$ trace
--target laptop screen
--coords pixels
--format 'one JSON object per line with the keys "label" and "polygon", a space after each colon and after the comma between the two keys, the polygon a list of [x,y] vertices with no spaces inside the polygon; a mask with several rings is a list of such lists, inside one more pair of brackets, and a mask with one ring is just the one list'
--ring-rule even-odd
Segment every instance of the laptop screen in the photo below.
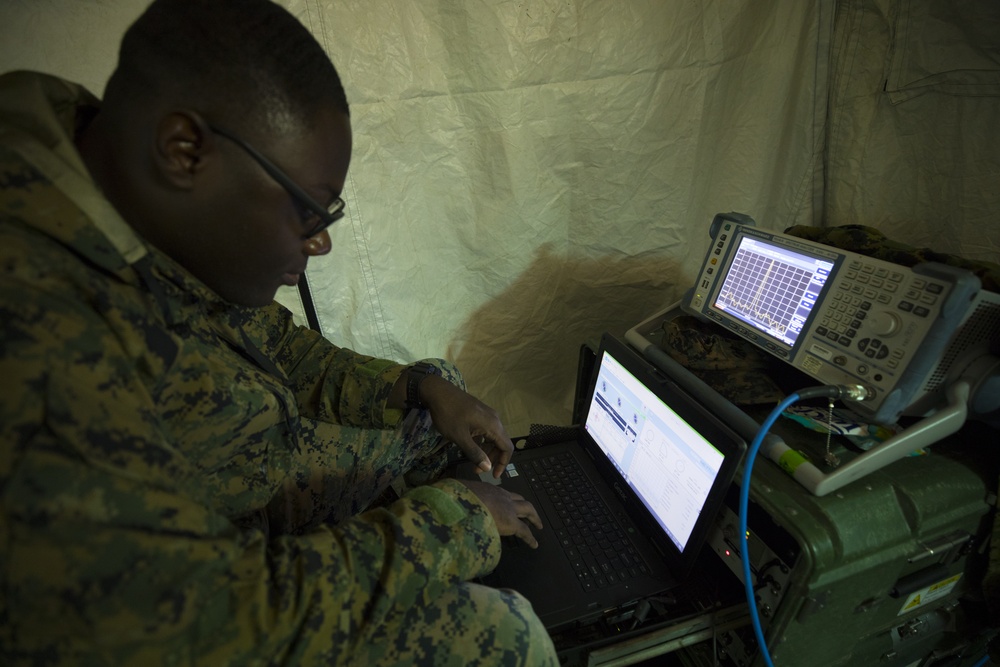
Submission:
{"label": "laptop screen", "polygon": [[627,370],[606,348],[602,353],[585,425],[586,431],[662,528],[679,551],[684,552],[724,462],[724,455],[675,411]]}

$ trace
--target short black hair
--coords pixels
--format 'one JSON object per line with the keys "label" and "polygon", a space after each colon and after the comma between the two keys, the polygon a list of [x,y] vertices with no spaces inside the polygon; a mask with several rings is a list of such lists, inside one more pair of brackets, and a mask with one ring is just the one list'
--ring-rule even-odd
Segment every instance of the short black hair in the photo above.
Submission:
{"label": "short black hair", "polygon": [[313,35],[284,8],[268,0],[155,0],[127,31],[121,43],[118,65],[106,88],[105,102],[127,102],[158,95],[170,100],[196,106],[194,110],[210,116],[209,120],[250,134],[275,128],[287,116],[307,124],[318,110],[330,106],[346,115],[350,112],[341,81],[332,62]]}

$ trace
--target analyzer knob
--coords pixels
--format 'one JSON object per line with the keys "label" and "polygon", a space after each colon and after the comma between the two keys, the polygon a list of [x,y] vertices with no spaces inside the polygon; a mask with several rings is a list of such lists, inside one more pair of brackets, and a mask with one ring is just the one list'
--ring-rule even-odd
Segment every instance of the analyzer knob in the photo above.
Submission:
{"label": "analyzer knob", "polygon": [[886,311],[878,311],[871,314],[867,319],[868,329],[872,334],[883,337],[888,337],[893,335],[899,330],[901,322],[899,317],[894,313]]}

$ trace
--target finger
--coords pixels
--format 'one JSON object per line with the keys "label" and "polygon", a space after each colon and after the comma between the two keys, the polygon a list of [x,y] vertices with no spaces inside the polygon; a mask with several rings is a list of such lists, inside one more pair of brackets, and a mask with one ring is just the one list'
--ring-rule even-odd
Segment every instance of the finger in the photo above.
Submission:
{"label": "finger", "polygon": [[518,517],[529,522],[539,530],[543,529],[543,525],[537,511],[532,504],[528,501],[521,499],[516,502],[518,510]]}
{"label": "finger", "polygon": [[527,523],[523,521],[516,521],[516,526],[513,532],[514,535],[530,547],[534,549],[538,547],[538,542]]}
{"label": "finger", "polygon": [[[478,443],[482,451],[485,451],[487,457],[490,463],[486,469],[481,469],[481,473],[492,468],[494,478],[499,478],[501,474],[511,459],[512,451],[507,450],[503,437],[498,437],[487,434],[474,435],[473,441]],[[510,447],[513,447],[512,443],[507,439]]]}
{"label": "finger", "polygon": [[484,436],[492,445],[492,461],[493,477],[498,478],[510,462],[514,448],[513,443],[506,433],[502,432],[498,436],[488,435]]}
{"label": "finger", "polygon": [[492,470],[493,477],[496,479],[499,479],[509,462],[510,456],[506,455],[507,456],[501,456],[499,461],[493,463]]}
{"label": "finger", "polygon": [[505,455],[503,451],[496,447],[489,447],[487,450],[487,454],[491,462],[491,467],[494,477],[498,478],[508,465],[511,457],[509,455]]}
{"label": "finger", "polygon": [[477,464],[477,472],[485,472],[490,470],[492,465],[490,458],[485,453],[470,436],[465,441],[456,443],[460,448],[468,460]]}

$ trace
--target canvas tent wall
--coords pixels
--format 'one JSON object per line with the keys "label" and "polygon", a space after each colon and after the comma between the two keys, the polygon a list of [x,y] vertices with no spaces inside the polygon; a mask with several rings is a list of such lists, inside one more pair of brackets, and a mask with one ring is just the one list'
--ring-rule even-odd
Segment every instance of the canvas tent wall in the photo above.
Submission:
{"label": "canvas tent wall", "polygon": [[[746,211],[771,230],[798,224],[868,224],[906,241],[993,262],[1000,258],[998,98],[998,18],[994,3],[933,0],[499,0],[473,3],[465,0],[288,0],[284,2],[318,38],[339,67],[352,108],[355,152],[346,189],[348,216],[333,229],[334,252],[309,266],[322,331],[337,344],[402,361],[440,355],[459,363],[472,390],[501,411],[512,434],[525,433],[530,423],[569,423],[578,346],[607,330],[619,333],[677,298],[687,287],[708,244],[707,225],[716,211]],[[117,41],[145,1],[8,0],[0,8],[0,68],[35,68],[82,82],[98,95],[114,65]],[[278,298],[300,312],[298,297],[291,288]]]}

